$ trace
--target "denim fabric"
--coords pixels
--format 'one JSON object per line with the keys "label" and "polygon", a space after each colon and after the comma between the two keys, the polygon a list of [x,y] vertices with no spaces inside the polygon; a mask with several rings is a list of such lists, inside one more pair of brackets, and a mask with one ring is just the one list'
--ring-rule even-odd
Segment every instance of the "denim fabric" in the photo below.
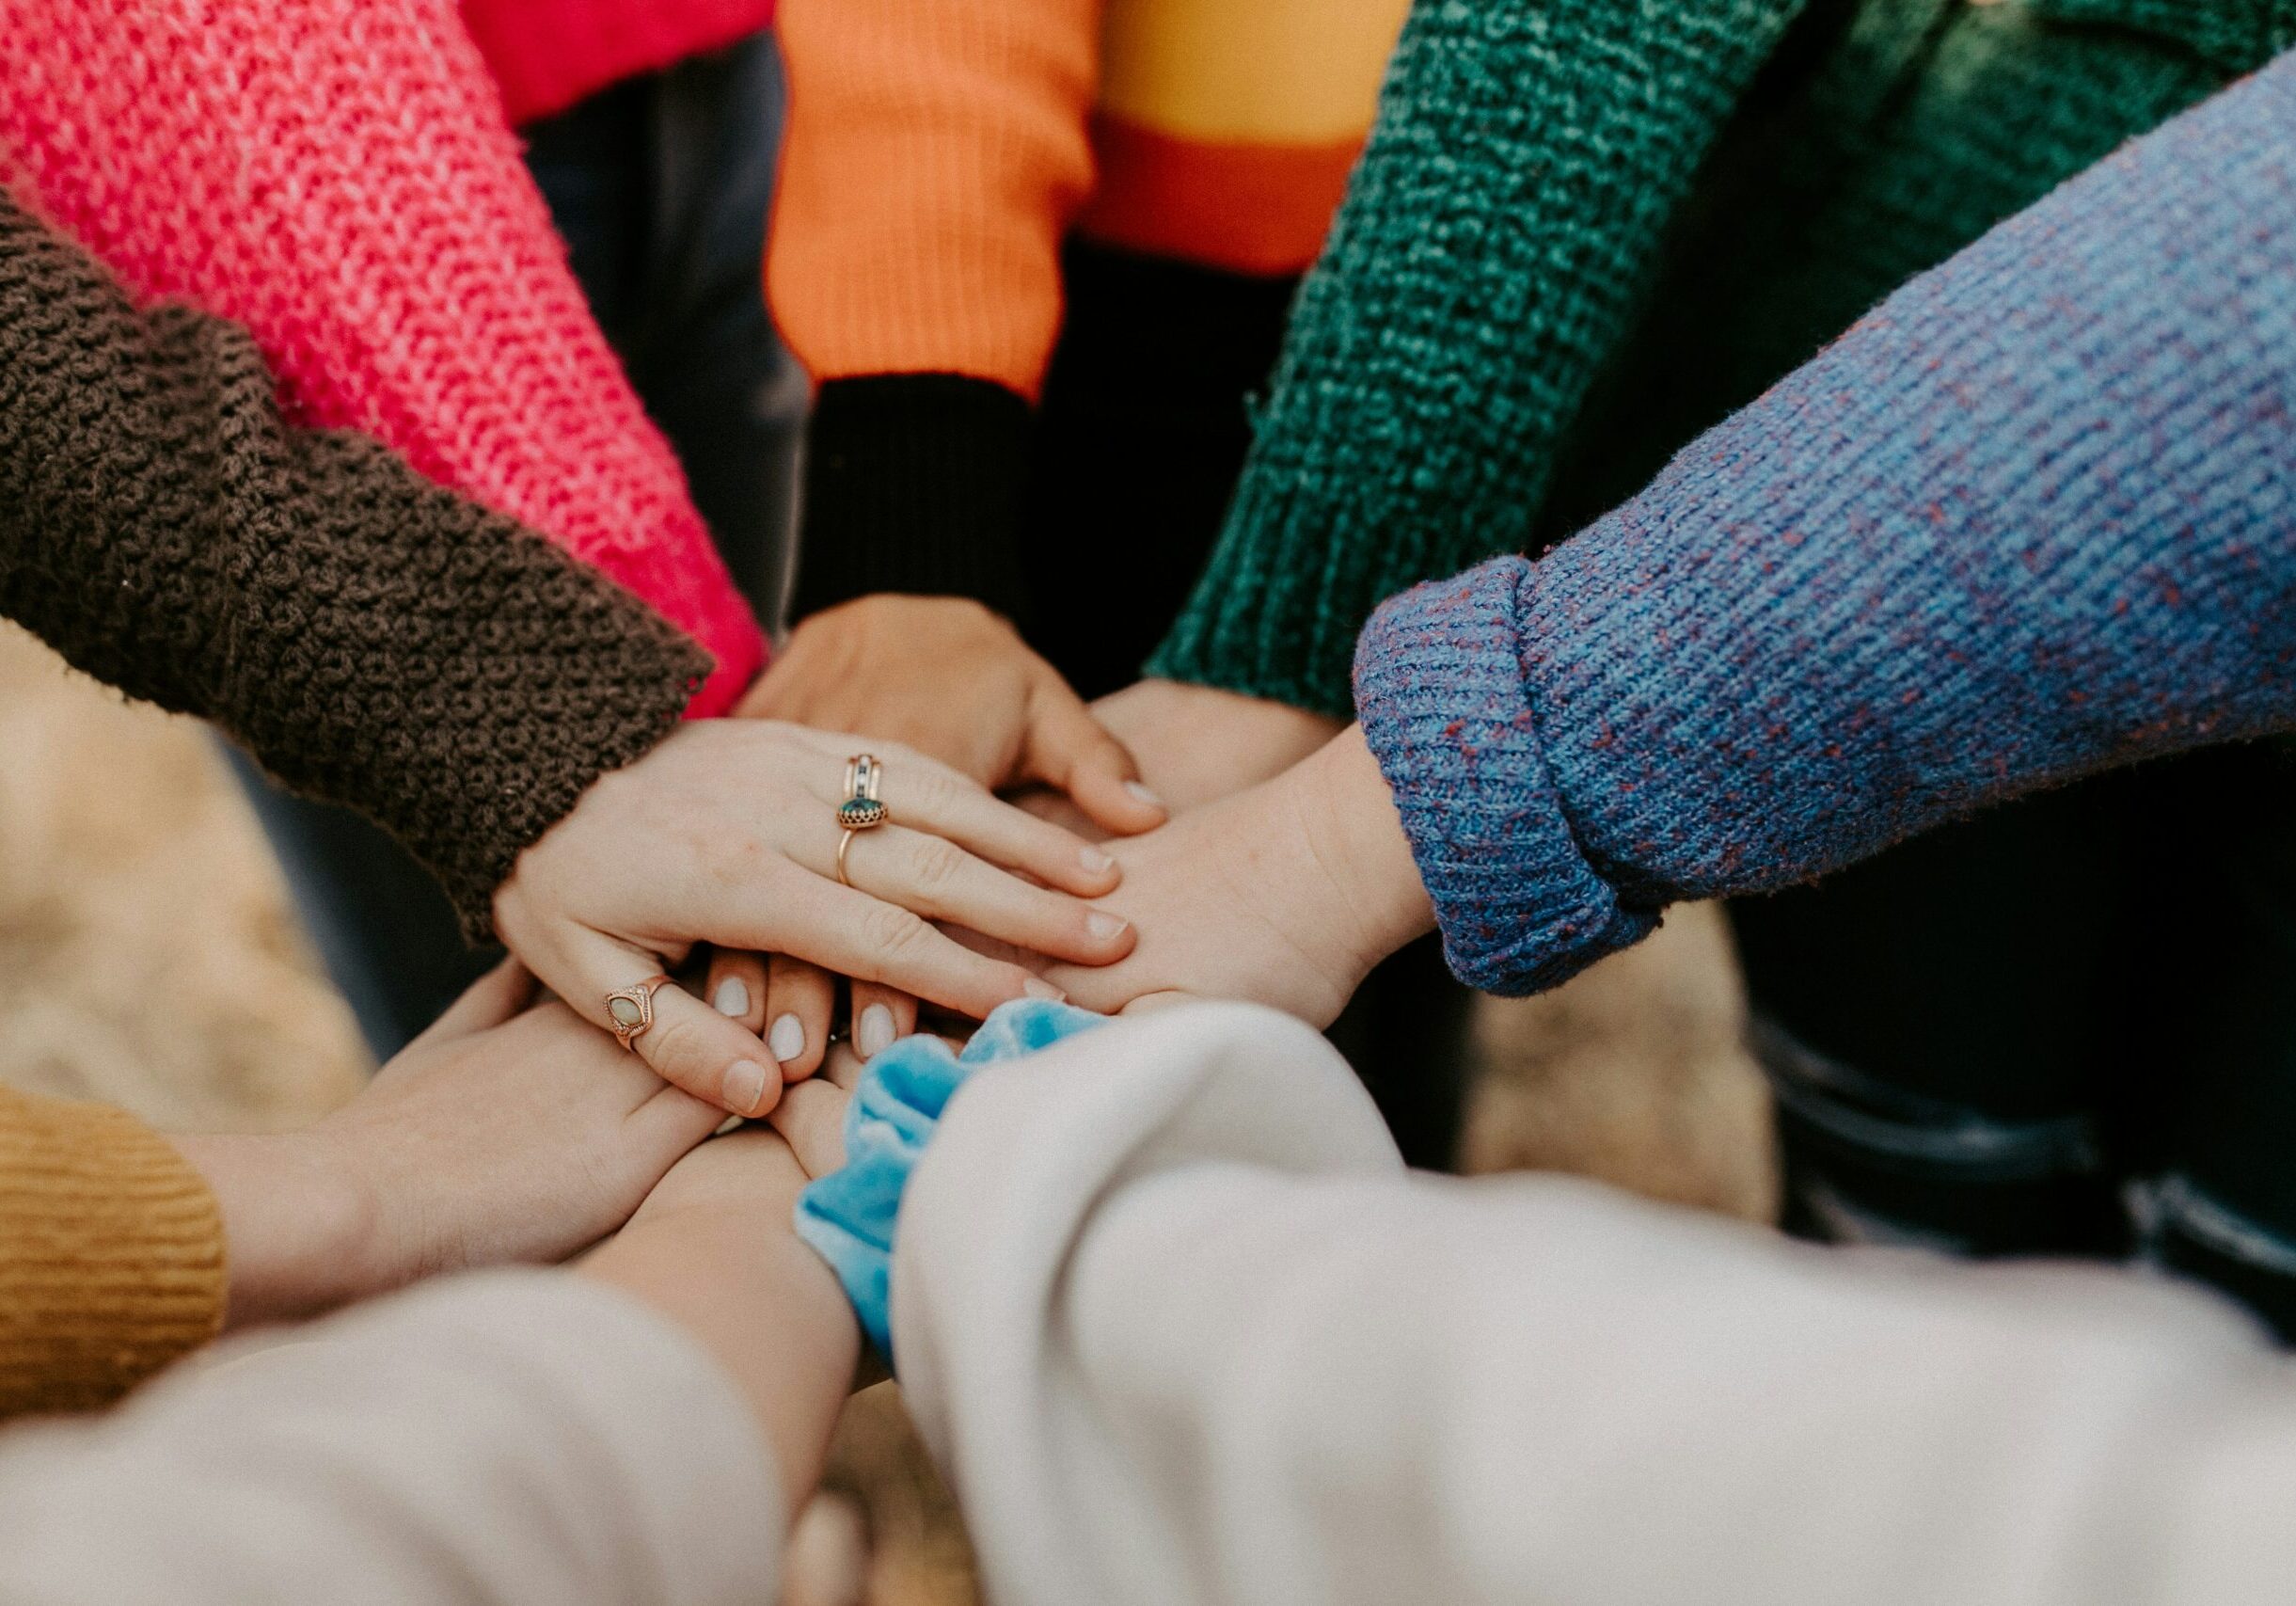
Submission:
{"label": "denim fabric", "polygon": [[[777,619],[788,571],[796,454],[807,392],[803,374],[774,335],[763,303],[762,262],[783,107],[781,67],[769,38],[764,37],[610,87],[562,115],[526,129],[530,167],[567,244],[576,273],[650,414],[672,441],[729,567],[763,620]],[[465,947],[447,899],[417,865],[380,831],[351,812],[286,796],[235,753],[231,759],[286,873],[298,911],[377,1059],[387,1058],[431,1022],[496,956]]]}

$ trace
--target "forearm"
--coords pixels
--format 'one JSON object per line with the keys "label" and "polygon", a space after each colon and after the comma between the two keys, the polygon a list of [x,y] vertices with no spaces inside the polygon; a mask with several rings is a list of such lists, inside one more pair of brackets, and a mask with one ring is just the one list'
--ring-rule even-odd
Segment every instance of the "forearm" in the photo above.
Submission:
{"label": "forearm", "polygon": [[656,606],[717,660],[694,711],[722,712],[758,669],[763,637],[718,557],[668,444],[652,424],[593,317],[452,0],[413,0],[379,8],[357,0],[244,0],[222,21],[192,7],[155,7],[130,28],[96,0],[11,0],[0,66],[0,136],[27,199],[103,262],[140,301],[177,297],[250,330],[296,423],[356,429],[377,437],[427,477],[522,522]]}
{"label": "forearm", "polygon": [[306,1132],[269,1135],[186,1135],[174,1139],[174,1147],[207,1185],[228,1247],[224,1327],[249,1328],[315,1316],[406,1281],[405,1275],[378,1274],[372,1256],[373,1202],[360,1195],[344,1168],[330,1163]]}
{"label": "forearm", "polygon": [[1623,329],[1661,233],[1722,123],[1796,12],[1799,0],[1566,0],[1563,4],[1417,0],[1390,68],[1378,120],[1322,259],[1303,288],[1271,396],[1225,531],[1189,607],[1149,670],[1343,715],[1350,657],[1356,631],[1384,596],[1527,541],[1558,443]]}
{"label": "forearm", "polygon": [[1833,348],[1681,455],[1644,495],[1534,565],[1508,559],[1391,603],[1363,638],[1358,663],[1360,703],[1463,976],[1501,991],[1544,986],[1646,930],[1667,900],[1802,882],[1983,803],[2157,754],[2288,728],[2296,709],[2296,548],[2280,490],[2296,473],[2296,442],[2281,421],[2296,402],[2296,319],[2281,292],[2296,270],[2296,61],[2287,61],[2117,156],[1893,297]]}
{"label": "forearm", "polygon": [[431,485],[385,450],[354,436],[292,428],[277,410],[271,376],[249,340],[233,326],[178,307],[138,312],[90,260],[0,197],[0,610],[51,643],[78,667],[138,697],[214,721],[293,787],[365,812],[399,836],[439,876],[475,933],[486,930],[488,899],[521,851],[562,817],[597,775],[641,755],[673,726],[707,665],[700,652],[642,604],[509,521]]}

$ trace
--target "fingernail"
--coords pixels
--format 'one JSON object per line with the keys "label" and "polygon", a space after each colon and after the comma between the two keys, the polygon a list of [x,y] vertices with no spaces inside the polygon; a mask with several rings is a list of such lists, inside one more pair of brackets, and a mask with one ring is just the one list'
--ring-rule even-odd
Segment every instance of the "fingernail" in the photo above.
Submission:
{"label": "fingernail", "polygon": [[1085,846],[1079,851],[1079,860],[1087,872],[1094,874],[1103,874],[1115,867],[1116,862],[1111,855],[1095,847]]}
{"label": "fingernail", "polygon": [[768,1046],[778,1061],[786,1064],[801,1057],[805,1050],[806,1039],[802,1023],[795,1013],[785,1013],[773,1023],[768,1038]]}
{"label": "fingernail", "polygon": [[716,989],[713,1007],[723,1015],[736,1018],[746,1016],[750,1009],[750,994],[746,985],[739,978],[726,978]]}
{"label": "fingernail", "polygon": [[895,1037],[894,1019],[888,1007],[881,1004],[873,1004],[863,1010],[856,1029],[856,1047],[863,1059],[870,1058],[891,1045]]}
{"label": "fingernail", "polygon": [[1039,978],[1032,978],[1023,984],[1023,993],[1030,997],[1053,1001],[1065,1001],[1066,995],[1062,990]]}
{"label": "fingernail", "polygon": [[1129,922],[1118,916],[1102,911],[1095,911],[1088,914],[1086,922],[1089,932],[1096,939],[1103,941],[1111,940],[1122,933]]}
{"label": "fingernail", "polygon": [[1125,789],[1138,801],[1160,810],[1165,809],[1166,805],[1159,795],[1145,784],[1135,780],[1125,782]]}
{"label": "fingernail", "polygon": [[726,1073],[723,1088],[726,1102],[736,1113],[752,1114],[762,1102],[766,1090],[768,1073],[766,1068],[752,1061],[736,1061]]}

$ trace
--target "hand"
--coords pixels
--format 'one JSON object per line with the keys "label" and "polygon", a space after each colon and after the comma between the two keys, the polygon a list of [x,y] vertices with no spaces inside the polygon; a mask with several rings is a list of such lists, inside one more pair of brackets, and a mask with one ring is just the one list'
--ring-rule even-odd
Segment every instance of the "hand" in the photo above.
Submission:
{"label": "hand", "polygon": [[1320,1027],[1333,1020],[1373,964],[1433,925],[1433,914],[1387,787],[1358,729],[1354,729],[1274,780],[1183,814],[1156,833],[1111,846],[1124,866],[1125,883],[1109,906],[1134,920],[1141,941],[1128,959],[1100,971],[1055,966],[1046,972],[1082,1007],[1109,1012],[1184,995],[1251,999],[1287,1010]]}
{"label": "hand", "polygon": [[977,603],[960,597],[875,595],[823,611],[802,621],[736,711],[742,717],[781,719],[821,728],[865,732],[936,758],[992,791],[1039,785],[1065,793],[1101,831],[1117,835],[1151,829],[1166,818],[1160,801],[1141,787],[1131,755],[1099,723],[1057,672],[1027,645],[1009,623]]}
{"label": "hand", "polygon": [[[1119,875],[1108,854],[996,799],[945,767],[900,747],[759,720],[689,723],[628,768],[600,777],[568,816],[526,851],[494,899],[497,931],[549,988],[595,1026],[610,1026],[606,996],[674,969],[697,943],[788,955],[975,1015],[1045,986],[1021,966],[967,950],[927,923],[945,919],[1024,949],[1089,966],[1128,952],[1132,935],[1123,922],[1078,900],[1110,891]],[[636,1052],[664,1079],[736,1114],[759,1115],[780,1095],[783,1071],[750,1028],[672,985],[654,993],[654,1024],[634,1041]],[[866,748],[881,759],[891,823],[855,835],[848,853],[849,888],[835,879],[846,758]]]}
{"label": "hand", "polygon": [[1318,750],[1344,728],[1342,721],[1277,702],[1184,682],[1149,678],[1097,700],[1091,708],[1102,724],[1125,743],[1140,764],[1143,777],[1177,812],[1196,807],[1276,776]]}
{"label": "hand", "polygon": [[721,1121],[721,1112],[675,1089],[560,1005],[520,1013],[534,991],[530,977],[508,963],[482,980],[344,1107],[302,1132],[272,1136],[184,1137],[178,1144],[217,1194],[230,1248],[230,1319],[235,1324],[299,1317],[387,1291],[429,1274],[476,1265],[559,1260],[619,1227],[672,1166]]}
{"label": "hand", "polygon": [[[1166,818],[1159,800],[1142,787],[1130,755],[1097,722],[1068,684],[1004,619],[969,598],[886,595],[866,596],[803,620],[736,711],[738,717],[777,719],[901,742],[997,792],[1026,786],[1044,787],[1071,804],[1080,835],[1095,837],[1150,830]],[[808,1075],[819,1062],[834,1007],[836,980],[830,971],[790,954],[763,955],[727,950],[713,956],[706,995],[763,1035],[789,1081]],[[865,1057],[914,1029],[918,1007],[913,994],[858,978],[850,985],[851,1032]]]}

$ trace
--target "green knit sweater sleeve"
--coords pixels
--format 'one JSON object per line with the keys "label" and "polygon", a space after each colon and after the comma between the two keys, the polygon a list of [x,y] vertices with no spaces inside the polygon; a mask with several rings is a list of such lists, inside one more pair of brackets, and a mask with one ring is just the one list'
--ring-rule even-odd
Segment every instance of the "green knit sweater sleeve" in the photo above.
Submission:
{"label": "green knit sweater sleeve", "polygon": [[1546,485],[1553,452],[1623,331],[1665,228],[1722,125],[1801,6],[1800,0],[1417,0],[1389,70],[1378,121],[1322,259],[1304,286],[1243,480],[1210,564],[1148,670],[1345,716],[1354,639],[1376,604],[1393,593],[1524,544]]}
{"label": "green knit sweater sleeve", "polygon": [[135,697],[214,721],[290,787],[362,811],[395,835],[442,883],[474,939],[488,934],[492,894],[522,851],[564,815],[597,775],[639,757],[674,727],[709,659],[652,610],[516,524],[433,485],[380,445],[353,434],[295,428],[281,418],[261,353],[238,326],[177,305],[138,310],[87,255],[16,207],[0,187],[0,612],[44,638],[69,661]]}

